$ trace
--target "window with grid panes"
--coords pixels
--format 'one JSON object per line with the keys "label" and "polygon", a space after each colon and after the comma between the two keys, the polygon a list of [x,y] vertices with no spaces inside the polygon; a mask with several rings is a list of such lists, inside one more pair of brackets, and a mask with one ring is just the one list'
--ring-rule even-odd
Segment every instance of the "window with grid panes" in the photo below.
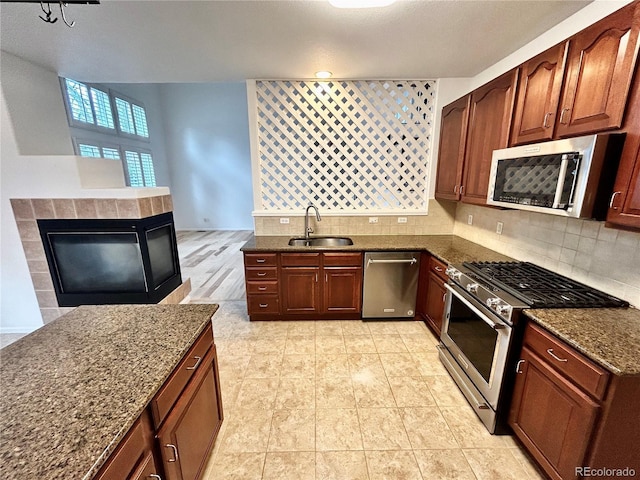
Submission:
{"label": "window with grid panes", "polygon": [[110,98],[108,93],[94,86],[85,84],[71,79],[64,79],[64,89],[71,123],[85,127],[99,127],[107,129],[114,130],[115,126],[111,105]]}
{"label": "window with grid panes", "polygon": [[115,100],[116,109],[118,116],[120,131],[124,133],[141,137],[148,138],[149,136],[145,109],[141,106],[133,103],[116,95]]}
{"label": "window with grid panes", "polygon": [[127,149],[125,152],[125,162],[130,186],[135,187],[149,187],[156,186],[155,174],[154,170],[153,161],[151,154],[147,152],[136,151]]}

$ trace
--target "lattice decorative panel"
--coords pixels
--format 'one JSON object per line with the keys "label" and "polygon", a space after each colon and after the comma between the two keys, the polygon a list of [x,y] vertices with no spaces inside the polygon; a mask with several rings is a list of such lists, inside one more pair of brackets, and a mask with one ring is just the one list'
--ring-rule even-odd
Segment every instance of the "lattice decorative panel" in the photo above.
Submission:
{"label": "lattice decorative panel", "polygon": [[266,212],[304,209],[310,201],[322,210],[352,212],[373,210],[390,211],[394,210],[425,212],[428,186],[427,177],[434,111],[436,81],[257,81],[256,85],[257,97],[258,150],[260,166],[261,209]]}

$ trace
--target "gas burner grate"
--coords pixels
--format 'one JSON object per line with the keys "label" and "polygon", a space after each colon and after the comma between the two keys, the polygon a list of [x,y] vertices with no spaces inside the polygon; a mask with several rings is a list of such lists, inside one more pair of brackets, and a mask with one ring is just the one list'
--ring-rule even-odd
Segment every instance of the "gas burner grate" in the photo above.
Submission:
{"label": "gas burner grate", "polygon": [[535,308],[581,308],[604,307],[621,307],[628,306],[627,302],[583,284],[528,262],[471,262],[463,264],[468,268],[487,281],[505,290]]}

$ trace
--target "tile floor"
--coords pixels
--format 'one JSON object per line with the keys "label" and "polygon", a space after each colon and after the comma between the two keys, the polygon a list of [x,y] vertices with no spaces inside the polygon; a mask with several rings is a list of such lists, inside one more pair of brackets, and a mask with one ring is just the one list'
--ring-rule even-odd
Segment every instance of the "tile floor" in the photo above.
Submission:
{"label": "tile floor", "polygon": [[529,479],[544,478],[511,437],[489,435],[438,361],[435,347],[436,339],[421,322],[302,321],[298,322],[249,322],[243,301],[223,301],[213,320],[218,355],[225,419],[205,474],[205,480],[314,480]]}

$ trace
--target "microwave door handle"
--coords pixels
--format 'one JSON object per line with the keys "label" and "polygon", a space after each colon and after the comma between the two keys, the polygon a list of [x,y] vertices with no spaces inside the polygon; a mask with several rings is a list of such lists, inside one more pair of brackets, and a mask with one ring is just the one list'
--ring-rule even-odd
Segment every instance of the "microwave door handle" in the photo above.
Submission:
{"label": "microwave door handle", "polygon": [[561,200],[568,168],[569,159],[567,155],[563,153],[561,161],[560,170],[558,177],[555,194],[552,207],[557,209],[560,205]]}

